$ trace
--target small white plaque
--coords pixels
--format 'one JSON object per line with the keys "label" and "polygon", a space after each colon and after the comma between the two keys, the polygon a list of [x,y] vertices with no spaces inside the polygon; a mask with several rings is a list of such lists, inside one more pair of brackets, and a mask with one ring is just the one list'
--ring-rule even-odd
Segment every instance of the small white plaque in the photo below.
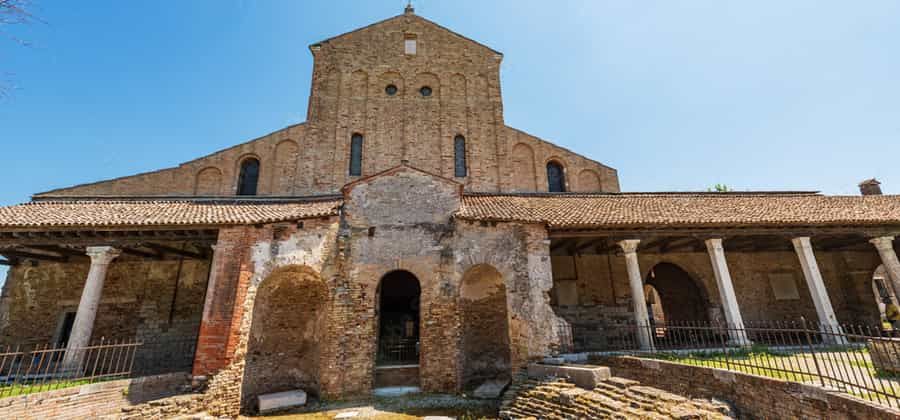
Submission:
{"label": "small white plaque", "polygon": [[769,276],[769,281],[776,300],[799,300],[800,296],[797,287],[794,274],[792,273],[771,273]]}
{"label": "small white plaque", "polygon": [[404,43],[405,49],[405,54],[411,55],[415,55],[417,50],[417,40],[415,39],[406,39]]}

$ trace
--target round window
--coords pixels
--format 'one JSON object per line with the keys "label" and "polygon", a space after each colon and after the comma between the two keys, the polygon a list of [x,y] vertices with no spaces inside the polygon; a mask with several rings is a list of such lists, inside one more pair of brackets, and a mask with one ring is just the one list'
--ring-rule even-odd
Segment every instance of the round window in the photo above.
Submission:
{"label": "round window", "polygon": [[385,93],[390,96],[394,96],[398,92],[398,88],[394,85],[393,84],[389,84],[385,89]]}
{"label": "round window", "polygon": [[420,94],[424,97],[428,97],[432,95],[432,90],[431,88],[427,86],[423,86],[420,90]]}

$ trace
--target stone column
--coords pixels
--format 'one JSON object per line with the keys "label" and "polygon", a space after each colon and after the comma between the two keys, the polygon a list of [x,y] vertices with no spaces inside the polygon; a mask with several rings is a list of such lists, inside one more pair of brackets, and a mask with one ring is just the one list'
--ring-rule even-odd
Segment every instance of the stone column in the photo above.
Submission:
{"label": "stone column", "polygon": [[650,350],[652,347],[652,341],[650,330],[649,319],[646,306],[646,300],[643,289],[643,283],[636,250],[641,240],[624,240],[617,243],[624,251],[631,292],[633,309],[639,344],[642,350]]}
{"label": "stone column", "polygon": [[751,341],[747,337],[741,314],[734,290],[731,276],[724,253],[723,242],[721,238],[715,238],[713,239],[707,239],[705,242],[711,261],[729,331],[728,331],[731,344],[743,346],[752,345]]}
{"label": "stone column", "polygon": [[896,237],[890,236],[872,238],[870,241],[876,248],[880,256],[883,265],[888,275],[895,296],[900,297],[900,262],[893,247],[893,242]]}
{"label": "stone column", "polygon": [[[841,333],[841,330],[828,295],[822,276],[817,263],[809,237],[797,237],[792,240],[793,245],[797,254],[819,318],[820,328],[824,331],[835,333]],[[824,335],[824,341],[831,344],[845,344],[846,342],[842,336]]]}
{"label": "stone column", "polygon": [[83,348],[89,345],[107,271],[109,264],[120,254],[120,250],[107,246],[99,246],[97,247],[88,247],[86,253],[91,259],[91,263],[68,342],[64,364],[68,371],[78,370],[84,355]]}

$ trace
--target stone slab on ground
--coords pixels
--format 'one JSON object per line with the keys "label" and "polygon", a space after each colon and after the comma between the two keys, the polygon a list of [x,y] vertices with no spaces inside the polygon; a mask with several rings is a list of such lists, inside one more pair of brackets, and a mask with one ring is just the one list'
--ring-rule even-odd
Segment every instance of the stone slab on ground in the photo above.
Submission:
{"label": "stone slab on ground", "polygon": [[288,391],[261,395],[258,398],[259,409],[260,413],[266,413],[293,408],[305,405],[307,401],[307,394],[301,390]]}
{"label": "stone slab on ground", "polygon": [[610,378],[611,374],[608,367],[589,365],[549,365],[534,363],[527,366],[527,373],[530,378],[541,379],[549,377],[564,378],[570,381],[579,387],[590,390],[595,388],[599,383]]}
{"label": "stone slab on ground", "polygon": [[406,395],[420,393],[421,389],[415,386],[394,386],[390,387],[385,387],[375,388],[373,391],[373,395],[377,397],[387,398],[400,397]]}
{"label": "stone slab on ground", "polygon": [[504,378],[501,379],[492,379],[484,382],[474,390],[473,395],[475,398],[486,399],[498,399],[509,384],[511,380]]}

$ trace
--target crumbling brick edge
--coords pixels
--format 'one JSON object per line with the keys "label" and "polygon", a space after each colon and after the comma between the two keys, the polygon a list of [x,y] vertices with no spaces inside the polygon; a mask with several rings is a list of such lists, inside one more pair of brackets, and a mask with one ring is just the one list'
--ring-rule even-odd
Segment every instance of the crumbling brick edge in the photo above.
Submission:
{"label": "crumbling brick edge", "polygon": [[880,405],[837,391],[831,391],[815,385],[804,384],[720,369],[686,365],[665,361],[644,359],[628,356],[592,356],[590,362],[610,367],[612,375],[639,381],[643,384],[692,398],[723,399],[732,404],[742,416],[753,418],[836,418],[859,419],[900,419],[900,410]]}

